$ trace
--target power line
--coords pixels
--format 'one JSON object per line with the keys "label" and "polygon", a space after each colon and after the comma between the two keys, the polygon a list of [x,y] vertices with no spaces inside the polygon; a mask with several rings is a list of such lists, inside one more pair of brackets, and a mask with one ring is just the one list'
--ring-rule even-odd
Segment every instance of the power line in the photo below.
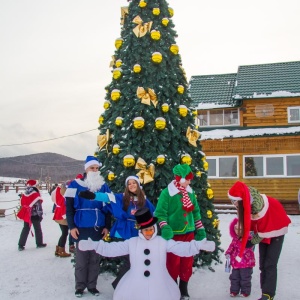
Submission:
{"label": "power line", "polygon": [[93,131],[98,130],[96,129],[92,129],[90,130],[89,130],[73,134],[63,136],[49,139],[37,141],[32,142],[28,142],[16,144],[14,144],[0,145],[0,147],[4,147],[15,146],[31,144],[39,143],[55,140],[64,138],[68,137],[82,134]]}

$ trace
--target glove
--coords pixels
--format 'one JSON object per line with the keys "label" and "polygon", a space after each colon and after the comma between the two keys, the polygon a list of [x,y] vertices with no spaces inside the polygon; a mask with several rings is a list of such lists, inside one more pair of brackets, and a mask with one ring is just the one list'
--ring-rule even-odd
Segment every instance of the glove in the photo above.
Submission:
{"label": "glove", "polygon": [[215,250],[215,242],[211,241],[207,241],[207,239],[205,238],[200,241],[197,241],[197,245],[200,251],[201,250],[212,252]]}
{"label": "glove", "polygon": [[87,239],[89,240],[80,240],[78,244],[78,246],[81,251],[94,250],[96,249],[99,242],[96,242],[89,238]]}
{"label": "glove", "polygon": [[248,240],[246,244],[246,248],[250,248],[254,247],[254,244],[250,241],[252,240]]}
{"label": "glove", "polygon": [[200,241],[206,238],[206,233],[204,228],[200,228],[202,229],[199,229],[196,231],[195,238],[196,241]]}
{"label": "glove", "polygon": [[162,227],[161,230],[161,235],[165,240],[169,240],[173,238],[174,234],[172,228],[168,225],[166,225]]}
{"label": "glove", "polygon": [[94,195],[96,194],[87,190],[86,190],[84,191],[79,192],[79,194],[78,195],[83,198],[91,200],[94,200],[96,196]]}

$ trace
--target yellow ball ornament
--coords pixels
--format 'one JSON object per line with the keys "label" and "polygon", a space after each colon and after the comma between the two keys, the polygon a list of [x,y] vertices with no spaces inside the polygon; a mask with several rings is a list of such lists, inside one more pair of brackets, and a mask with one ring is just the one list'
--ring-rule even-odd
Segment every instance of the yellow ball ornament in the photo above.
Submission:
{"label": "yellow ball ornament", "polygon": [[133,124],[134,128],[138,129],[142,129],[144,127],[145,123],[145,122],[144,118],[140,117],[136,117],[135,119],[134,117]]}
{"label": "yellow ball ornament", "polygon": [[161,130],[165,129],[166,125],[166,120],[164,118],[160,117],[158,118],[156,118],[155,123],[155,128],[159,130]]}
{"label": "yellow ball ornament", "polygon": [[115,68],[113,71],[113,77],[115,80],[119,79],[122,75],[122,69],[120,68]]}
{"label": "yellow ball ornament", "polygon": [[123,43],[123,39],[121,38],[119,38],[115,40],[115,45],[116,49],[120,49]]}
{"label": "yellow ball ornament", "polygon": [[112,151],[114,155],[115,154],[116,155],[120,153],[120,146],[117,144],[116,143],[113,147]]}
{"label": "yellow ball ornament", "polygon": [[179,53],[179,48],[176,44],[172,44],[170,47],[171,54],[172,52],[175,56],[176,55]]}
{"label": "yellow ball ornament", "polygon": [[212,223],[212,224],[214,228],[218,228],[220,221],[219,219],[214,219]]}
{"label": "yellow ball ornament", "polygon": [[190,155],[186,154],[187,155],[183,155],[181,158],[181,162],[182,164],[186,164],[191,165],[192,161],[192,159]]}
{"label": "yellow ball ornament", "polygon": [[122,60],[120,59],[118,59],[115,64],[118,69],[122,64]]}
{"label": "yellow ball ornament", "polygon": [[162,54],[159,52],[154,52],[152,55],[152,61],[155,63],[161,63],[162,59],[163,59]]}
{"label": "yellow ball ornament", "polygon": [[151,34],[151,38],[154,40],[158,40],[162,37],[161,36],[160,32],[156,30],[152,30],[150,36]]}
{"label": "yellow ball ornament", "polygon": [[197,177],[201,177],[202,174],[201,171],[197,171],[196,174]]}
{"label": "yellow ball ornament", "polygon": [[173,17],[174,13],[174,12],[173,8],[169,7],[168,10],[171,17]]}
{"label": "yellow ball ornament", "polygon": [[214,197],[213,192],[214,191],[210,188],[208,188],[206,194],[207,192],[207,195],[208,199],[212,199]]}
{"label": "yellow ball ornament", "polygon": [[99,124],[103,124],[104,120],[104,117],[102,116],[100,116],[98,120]]}
{"label": "yellow ball ornament", "polygon": [[162,21],[162,23],[165,27],[168,26],[169,22],[169,19],[167,18],[163,18]]}
{"label": "yellow ball ornament", "polygon": [[121,117],[117,117],[115,121],[115,124],[120,127],[121,126],[123,122],[123,118]]}
{"label": "yellow ball ornament", "polygon": [[188,110],[186,106],[184,105],[180,105],[178,110],[180,115],[180,116],[185,117],[187,116]]}
{"label": "yellow ball ornament", "polygon": [[180,85],[177,87],[177,90],[179,94],[183,94],[185,89],[184,86]]}
{"label": "yellow ball ornament", "polygon": [[103,105],[103,106],[105,110],[109,108],[110,106],[110,102],[109,101],[105,101]]}
{"label": "yellow ball ornament", "polygon": [[196,117],[198,115],[197,110],[193,110],[192,113],[192,115]]}
{"label": "yellow ball ornament", "polygon": [[158,8],[153,8],[152,13],[154,14],[152,15],[158,16],[160,13],[160,9]]}
{"label": "yellow ball ornament", "polygon": [[158,155],[156,159],[157,164],[160,164],[161,165],[165,163],[165,156],[163,155]]}
{"label": "yellow ball ornament", "polygon": [[162,107],[161,108],[164,113],[167,113],[169,110],[169,105],[166,103],[162,104]]}
{"label": "yellow ball ornament", "polygon": [[109,172],[108,176],[108,180],[111,181],[113,181],[115,178],[115,174],[113,172]]}
{"label": "yellow ball ornament", "polygon": [[116,101],[120,99],[121,94],[120,90],[117,89],[113,89],[115,90],[112,90],[111,95],[111,99],[114,101]]}
{"label": "yellow ball ornament", "polygon": [[131,167],[135,165],[135,160],[133,156],[131,155],[126,155],[123,159],[123,165],[126,167]]}
{"label": "yellow ball ornament", "polygon": [[203,164],[203,167],[206,172],[208,169],[208,163],[206,160]]}
{"label": "yellow ball ornament", "polygon": [[140,73],[142,68],[141,67],[139,64],[135,64],[133,68],[134,73]]}
{"label": "yellow ball ornament", "polygon": [[147,6],[147,2],[146,2],[143,0],[141,0],[139,3],[139,7],[143,8]]}
{"label": "yellow ball ornament", "polygon": [[207,212],[207,216],[208,218],[212,218],[213,215],[211,210],[208,210]]}

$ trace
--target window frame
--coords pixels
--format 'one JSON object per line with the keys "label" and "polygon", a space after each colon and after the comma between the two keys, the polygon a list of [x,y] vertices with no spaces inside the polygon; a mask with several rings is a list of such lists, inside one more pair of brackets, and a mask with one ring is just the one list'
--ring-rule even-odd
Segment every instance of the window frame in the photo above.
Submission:
{"label": "window frame", "polygon": [[[222,126],[228,127],[239,126],[240,122],[240,119],[239,110],[237,107],[236,109],[232,108],[233,109],[215,109],[203,111],[203,112],[197,115],[196,121],[196,125],[197,125],[200,127],[218,127]],[[211,125],[211,112],[218,112],[216,111],[220,111],[220,115],[222,110],[222,124],[215,125]],[[226,115],[225,112],[226,112],[230,111],[230,115],[231,113],[233,117],[236,112],[237,118],[233,118],[232,116],[231,120],[236,120],[236,121],[229,124],[225,124],[224,120]],[[200,124],[203,123],[203,119],[200,118],[201,115],[205,115],[206,112],[207,125]]]}
{"label": "window frame", "polygon": [[[291,107],[288,107],[287,115],[288,123],[300,123],[300,106],[295,106]],[[294,121],[290,119],[291,113],[289,112],[293,109],[298,109],[299,111],[299,120]]]}
{"label": "window frame", "polygon": [[[239,156],[237,155],[232,155],[228,156],[208,156],[207,155],[206,160],[208,163],[208,171],[210,167],[210,163],[207,161],[210,159],[215,159],[216,161],[216,176],[210,176],[207,171],[207,175],[208,179],[238,179],[239,177]],[[235,158],[236,160],[236,176],[230,176],[226,177],[222,176],[219,176],[220,170],[220,164],[219,160],[223,158]]]}

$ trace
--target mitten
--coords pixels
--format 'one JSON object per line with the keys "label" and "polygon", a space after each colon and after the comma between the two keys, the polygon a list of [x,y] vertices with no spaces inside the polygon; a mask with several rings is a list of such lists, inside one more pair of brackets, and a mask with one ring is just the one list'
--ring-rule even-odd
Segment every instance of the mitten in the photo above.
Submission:
{"label": "mitten", "polygon": [[162,227],[161,230],[161,235],[165,240],[169,240],[173,238],[174,234],[172,228],[168,225],[166,225]]}
{"label": "mitten", "polygon": [[207,251],[211,252],[215,250],[215,242],[211,241],[207,241],[207,239],[205,238],[200,241],[197,241],[197,245],[200,251],[201,250]]}
{"label": "mitten", "polygon": [[91,192],[87,190],[79,192],[78,196],[79,194],[79,198],[80,197],[87,199],[94,200],[95,198],[95,193]]}
{"label": "mitten", "polygon": [[200,228],[202,229],[199,229],[196,231],[195,238],[196,241],[200,241],[206,238],[206,233],[204,228]]}
{"label": "mitten", "polygon": [[99,201],[107,203],[111,202],[110,201],[108,195],[105,193],[98,192],[96,193],[95,194],[95,201]]}
{"label": "mitten", "polygon": [[92,240],[89,237],[88,240],[80,240],[78,244],[78,246],[81,251],[94,250],[97,248],[99,242],[96,242]]}

